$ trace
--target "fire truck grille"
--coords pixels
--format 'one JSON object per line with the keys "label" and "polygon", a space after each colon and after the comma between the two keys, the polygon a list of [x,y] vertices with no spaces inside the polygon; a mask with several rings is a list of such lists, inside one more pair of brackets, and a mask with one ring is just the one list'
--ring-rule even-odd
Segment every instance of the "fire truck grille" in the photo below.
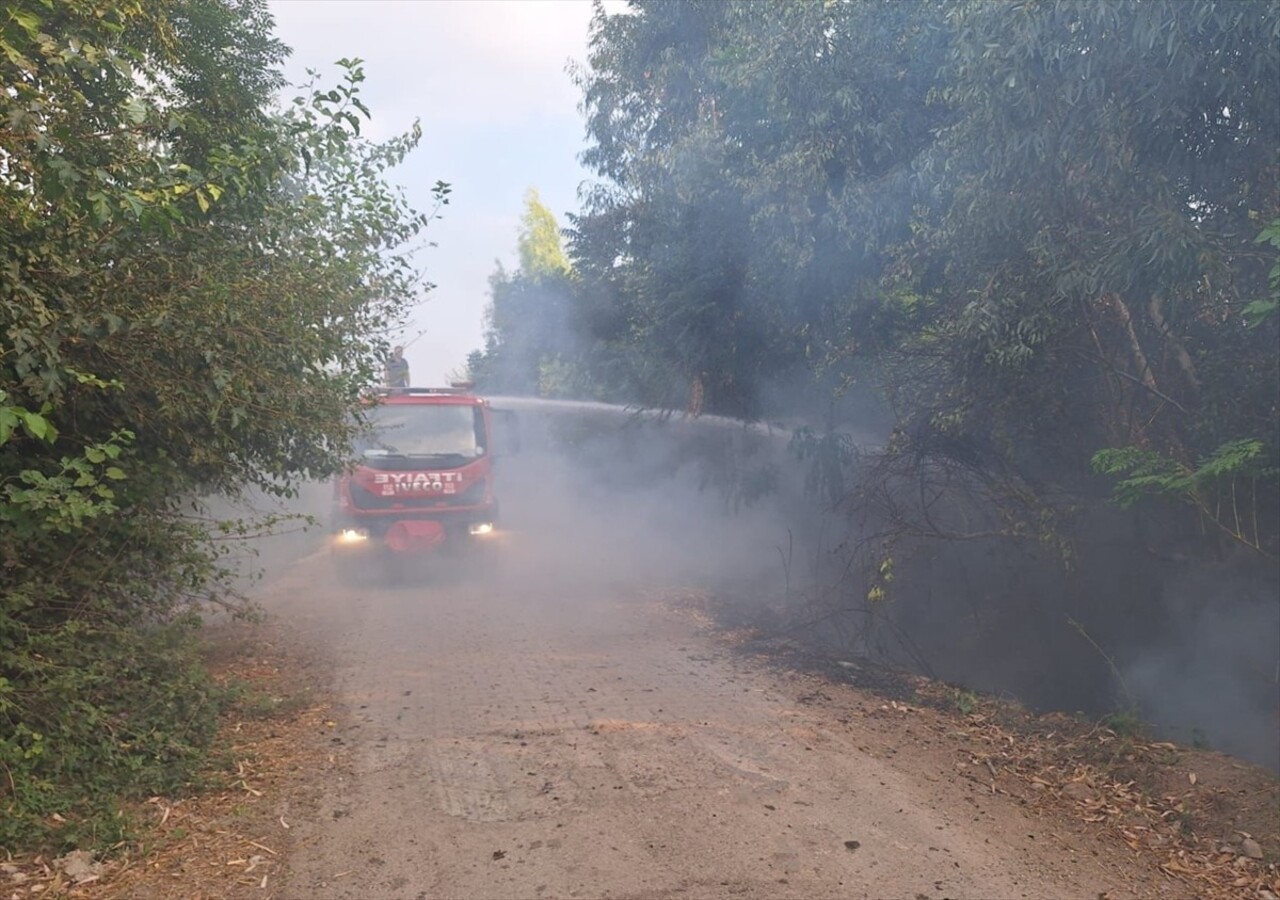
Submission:
{"label": "fire truck grille", "polygon": [[448,495],[435,493],[425,494],[399,494],[392,496],[385,496],[374,493],[357,484],[351,483],[350,488],[353,506],[357,509],[371,510],[412,509],[416,510],[443,509],[477,505],[483,502],[485,485],[481,480],[460,494]]}

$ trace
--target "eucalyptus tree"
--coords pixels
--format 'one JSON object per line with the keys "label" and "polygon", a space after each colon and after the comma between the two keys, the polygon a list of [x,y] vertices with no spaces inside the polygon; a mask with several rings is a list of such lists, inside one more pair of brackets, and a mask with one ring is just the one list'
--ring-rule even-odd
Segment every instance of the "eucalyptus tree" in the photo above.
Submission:
{"label": "eucalyptus tree", "polygon": [[[1272,2],[965,3],[948,10],[954,41],[945,63],[943,96],[955,116],[922,163],[915,241],[903,254],[895,285],[922,295],[929,311],[919,324],[924,356],[936,359],[944,346],[945,367],[921,369],[933,382],[916,395],[919,415],[993,446],[1041,479],[1074,481],[1078,488],[1095,451],[1097,467],[1114,474],[1192,476],[1209,464],[1194,485],[1153,478],[1135,486],[1188,499],[1221,537],[1270,553],[1276,552],[1274,468],[1277,462],[1277,337],[1274,319],[1255,328],[1247,313],[1271,292],[1266,281],[1275,251],[1257,238],[1280,214],[1280,5]],[[1261,514],[1256,524],[1220,507],[1210,494],[1222,489]]]}
{"label": "eucalyptus tree", "polygon": [[[690,383],[705,393],[708,408],[748,415],[763,413],[762,388],[775,378],[799,375],[835,384],[834,364],[869,344],[868,320],[880,306],[876,286],[891,241],[905,237],[910,210],[904,187],[913,162],[947,112],[928,98],[937,85],[937,59],[947,40],[939,5],[928,3],[866,4],[636,3],[627,14],[596,15],[589,68],[579,73],[593,146],[583,156],[603,177],[573,228],[573,246],[584,282],[587,318],[621,358],[633,357],[637,380],[653,401],[678,405]],[[638,344],[658,353],[628,354]]]}
{"label": "eucalyptus tree", "polygon": [[[573,223],[571,246],[581,281],[580,316],[640,398],[676,407],[695,392],[713,409],[751,415],[766,410],[760,386],[785,377],[819,399],[859,381],[875,386],[897,414],[902,433],[1034,478],[1093,492],[1089,462],[1113,474],[1164,473],[1146,487],[1175,493],[1204,510],[1208,474],[1233,467],[1251,493],[1276,461],[1274,290],[1266,284],[1274,248],[1256,238],[1277,218],[1278,8],[1274,2],[848,2],[817,4],[636,2],[621,14],[596,13],[588,66],[579,73],[591,145],[583,159],[602,177]],[[1232,521],[1223,533],[1257,546],[1263,538]]]}

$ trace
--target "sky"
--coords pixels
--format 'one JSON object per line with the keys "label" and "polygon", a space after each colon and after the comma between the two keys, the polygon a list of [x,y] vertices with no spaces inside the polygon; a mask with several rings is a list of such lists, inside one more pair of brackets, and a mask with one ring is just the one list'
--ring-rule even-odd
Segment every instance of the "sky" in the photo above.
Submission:
{"label": "sky", "polygon": [[358,57],[364,61],[363,99],[373,115],[363,132],[374,140],[402,133],[418,119],[424,131],[420,146],[391,177],[421,211],[431,207],[430,188],[440,179],[454,188],[443,219],[432,224],[428,238],[438,244],[421,259],[429,280],[438,286],[425,297],[401,339],[415,385],[438,385],[464,368],[467,353],[482,346],[489,277],[499,259],[508,269],[515,268],[517,231],[527,189],[536,188],[563,228],[567,213],[577,211],[577,188],[591,176],[577,161],[586,144],[579,92],[565,69],[570,60],[584,63],[591,2],[584,0],[270,0],[278,37],[294,51],[284,70],[292,84],[306,82],[308,69],[317,69],[329,84],[337,82],[336,59]]}

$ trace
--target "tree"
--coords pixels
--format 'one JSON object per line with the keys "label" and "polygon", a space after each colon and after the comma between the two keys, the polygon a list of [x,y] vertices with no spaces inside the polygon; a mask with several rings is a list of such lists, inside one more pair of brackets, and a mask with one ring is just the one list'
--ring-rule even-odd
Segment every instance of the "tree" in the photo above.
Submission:
{"label": "tree", "polygon": [[419,298],[420,277],[404,252],[428,223],[382,178],[417,142],[417,131],[379,146],[360,141],[360,62],[344,60],[342,84],[299,98],[283,113],[272,108],[286,49],[271,36],[271,20],[263,0],[192,0],[146,3],[11,2],[0,21],[0,150],[0,524],[0,752],[10,776],[0,790],[0,843],[46,826],[54,809],[74,822],[91,796],[117,789],[152,792],[180,785],[211,735],[217,705],[195,662],[190,635],[200,603],[229,596],[218,538],[247,526],[209,522],[194,497],[257,488],[283,495],[342,466],[356,427],[360,393],[376,380],[386,334]]}
{"label": "tree", "polygon": [[589,390],[577,376],[574,362],[580,349],[570,319],[575,287],[574,275],[562,247],[560,230],[553,215],[541,201],[536,189],[529,189],[517,236],[517,255],[521,266],[510,274],[499,262],[489,280],[491,301],[488,308],[485,350],[471,353],[468,364],[473,379],[481,390],[535,394],[541,396],[572,396]]}
{"label": "tree", "polygon": [[696,2],[634,3],[629,14],[596,15],[589,71],[579,73],[593,146],[583,156],[607,180],[594,188],[583,214],[573,220],[572,252],[585,287],[588,320],[619,358],[630,361],[637,393],[652,403],[682,406],[692,384],[702,387],[708,410],[752,416],[766,412],[761,391],[782,379],[835,387],[834,362],[854,358],[864,321],[875,308],[877,277],[890,242],[907,234],[910,206],[903,203],[902,185],[912,162],[946,113],[927,102],[937,83],[935,62],[946,40],[939,8],[927,3],[763,4]]}
{"label": "tree", "polygon": [[626,14],[596,13],[589,70],[579,73],[593,146],[583,156],[602,175],[571,231],[571,250],[582,285],[581,318],[647,401],[679,407],[691,384],[714,410],[744,415],[767,413],[764,387],[783,381],[815,389],[788,393],[788,413],[806,393],[822,404],[856,384],[879,385],[906,433],[969,453],[976,447],[1031,478],[1092,492],[1091,455],[1107,446],[1146,446],[1188,467],[1233,440],[1258,437],[1276,463],[1274,326],[1248,328],[1267,307],[1268,249],[1254,240],[1277,208],[1277,6],[1272,3],[1169,2],[752,4],[635,1]]}
{"label": "tree", "polygon": [[530,188],[525,197],[525,211],[522,217],[518,237],[517,247],[521,273],[530,278],[545,278],[569,273],[571,268],[563,250],[559,227],[553,214],[541,201],[536,189]]}
{"label": "tree", "polygon": [[[1266,3],[1084,3],[1066,4],[966,4],[952,9],[952,25],[959,35],[945,72],[956,117],[922,165],[935,200],[917,220],[918,242],[904,258],[901,286],[929,297],[932,357],[944,346],[949,364],[936,375],[962,387],[941,405],[924,400],[922,412],[948,419],[950,431],[988,442],[998,434],[1011,444],[1008,456],[1027,471],[1086,490],[1089,458],[1098,448],[1135,446],[1189,466],[1239,438],[1261,438],[1273,466],[1277,457],[1275,332],[1248,328],[1248,305],[1266,294],[1267,253],[1254,239],[1280,208],[1275,149],[1280,139],[1280,7]],[[939,396],[937,381],[922,389]]]}

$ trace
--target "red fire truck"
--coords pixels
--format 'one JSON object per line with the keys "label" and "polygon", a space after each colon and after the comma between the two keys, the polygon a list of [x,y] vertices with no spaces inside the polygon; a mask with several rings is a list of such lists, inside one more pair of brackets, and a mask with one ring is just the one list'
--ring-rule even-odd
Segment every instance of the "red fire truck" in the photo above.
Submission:
{"label": "red fire truck", "polygon": [[370,428],[357,445],[359,455],[354,466],[335,480],[334,553],[348,556],[377,550],[397,555],[416,554],[436,548],[460,548],[494,534],[499,510],[494,487],[494,459],[501,452],[512,452],[516,445],[514,414],[492,409],[488,401],[473,394],[468,385],[449,388],[382,388],[366,413]]}

